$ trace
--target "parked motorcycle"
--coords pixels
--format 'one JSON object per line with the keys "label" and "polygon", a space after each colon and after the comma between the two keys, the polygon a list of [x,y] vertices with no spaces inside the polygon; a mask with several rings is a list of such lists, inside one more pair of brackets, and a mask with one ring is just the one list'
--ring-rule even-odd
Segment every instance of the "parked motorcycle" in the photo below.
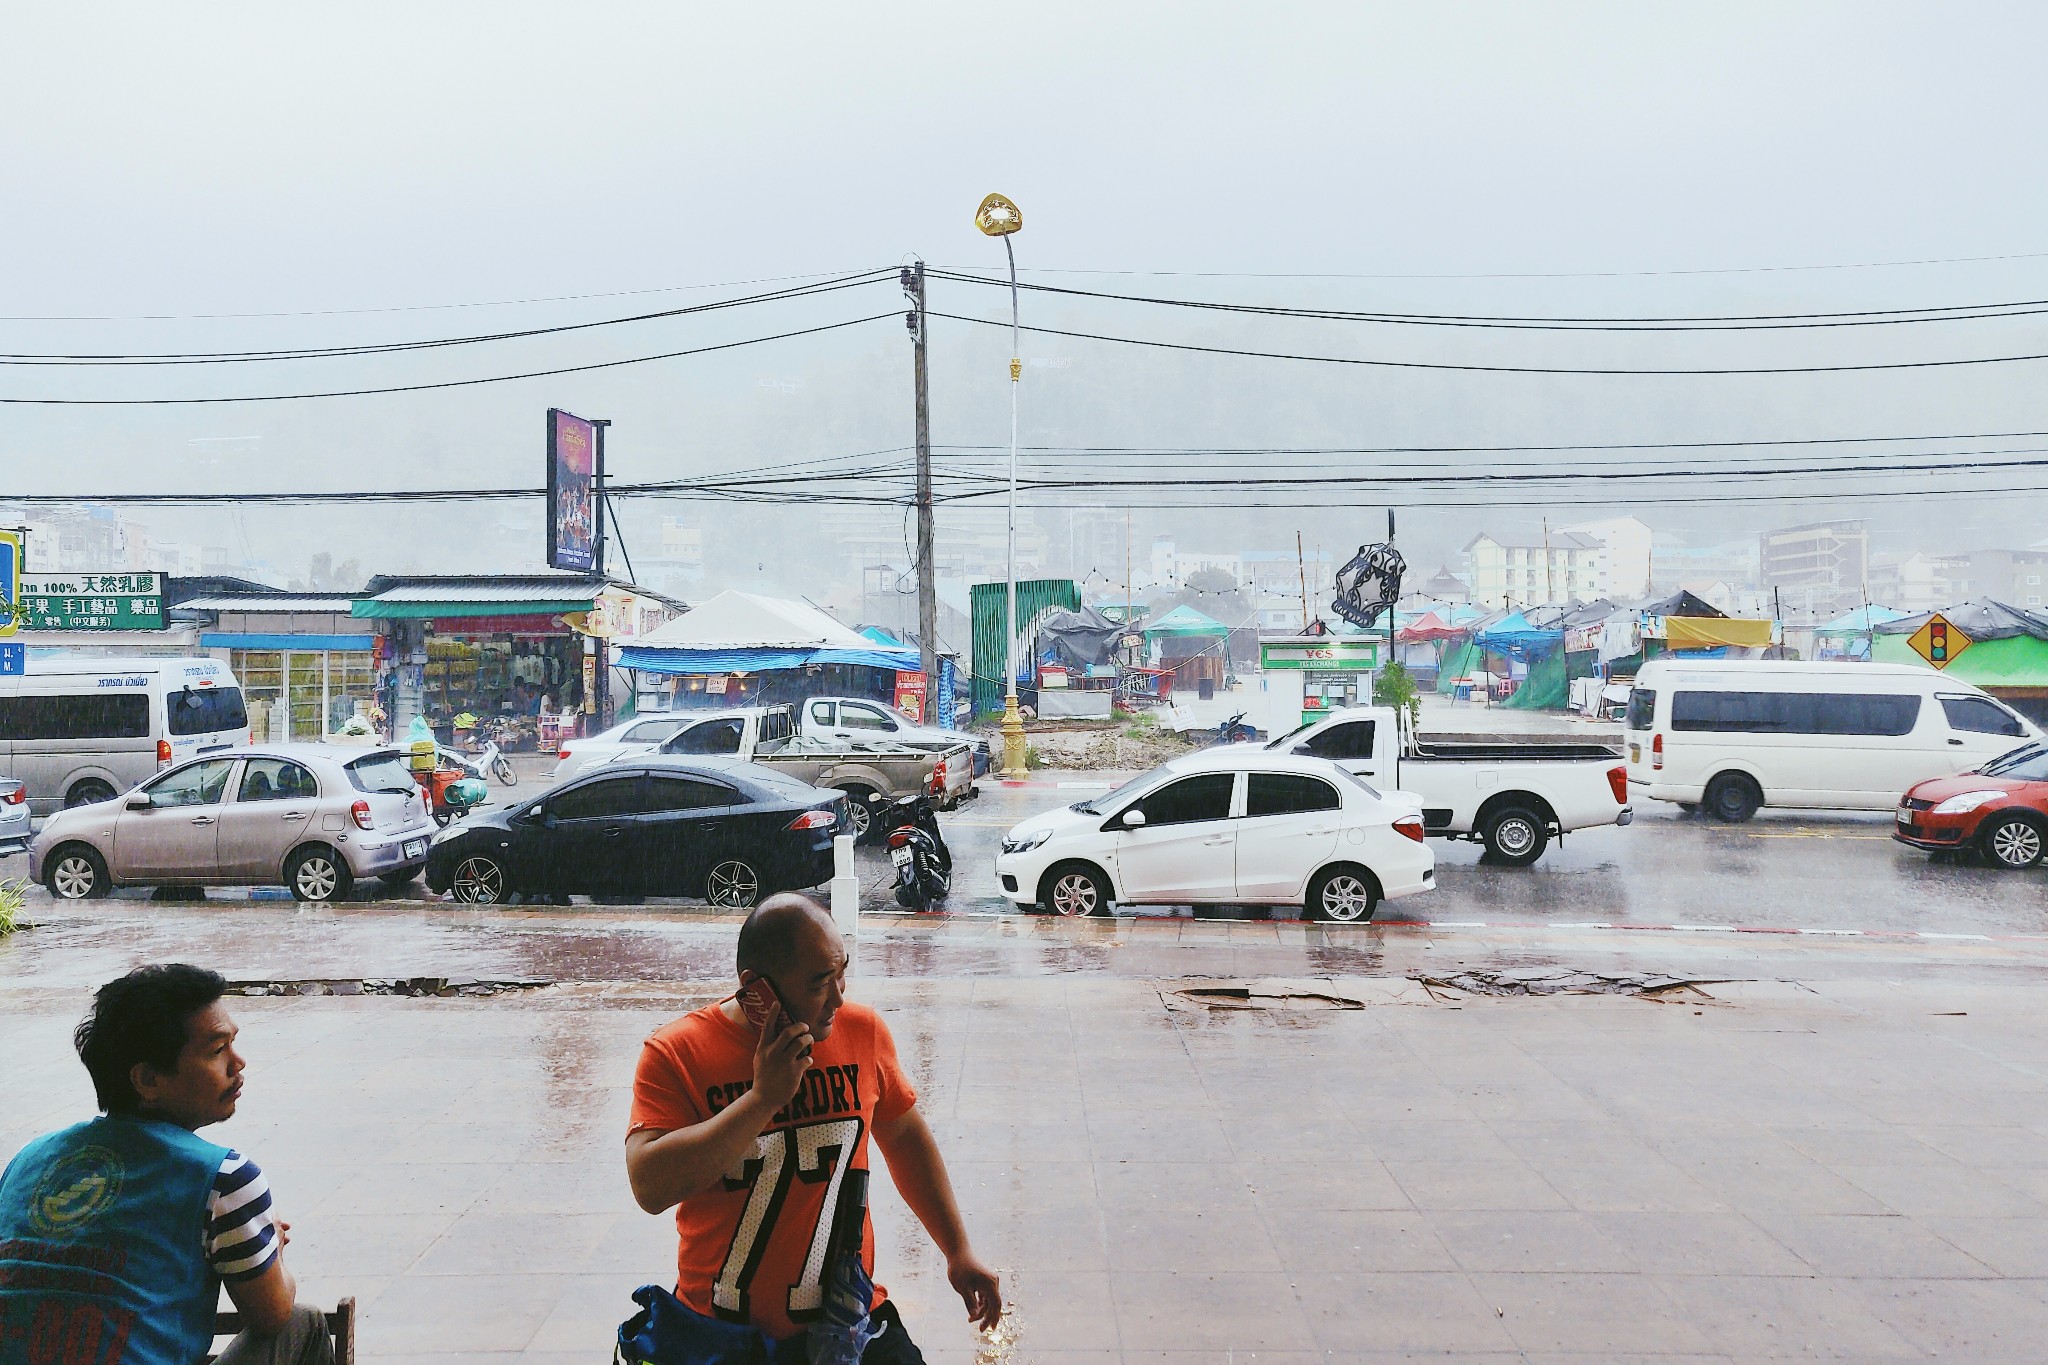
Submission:
{"label": "parked motorcycle", "polygon": [[949,896],[952,857],[941,833],[931,801],[923,795],[913,795],[884,806],[875,816],[885,837],[897,878],[895,897],[900,906],[922,911]]}
{"label": "parked motorcycle", "polygon": [[493,741],[486,744],[481,751],[471,754],[446,746],[439,746],[440,761],[445,765],[452,763],[464,770],[466,774],[481,781],[494,779],[501,785],[508,786],[517,785],[518,776],[507,758],[502,754],[497,743]]}
{"label": "parked motorcycle", "polygon": [[1248,713],[1240,712],[1219,724],[1215,733],[1214,743],[1221,745],[1249,741],[1255,739],[1257,734],[1255,728],[1245,722],[1245,718]]}
{"label": "parked motorcycle", "polygon": [[488,784],[465,768],[445,764],[430,772],[414,774],[425,794],[429,810],[437,824],[445,827],[483,805],[489,798]]}

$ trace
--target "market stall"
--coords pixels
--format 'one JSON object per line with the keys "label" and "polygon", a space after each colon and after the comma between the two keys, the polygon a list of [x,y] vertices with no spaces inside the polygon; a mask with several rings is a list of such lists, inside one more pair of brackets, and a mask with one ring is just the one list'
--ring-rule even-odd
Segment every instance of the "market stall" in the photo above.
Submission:
{"label": "market stall", "polygon": [[[919,650],[869,638],[806,603],[727,590],[620,651],[619,665],[666,681],[665,699],[672,707],[721,707],[795,701],[818,695],[858,696],[894,703],[912,692],[902,675],[922,676]],[[954,660],[943,655],[932,715],[950,721],[955,680]]]}
{"label": "market stall", "polygon": [[[1938,615],[1971,643],[1954,654],[1943,670],[1944,675],[1981,688],[2041,724],[2048,725],[2048,613],[2035,612],[1984,598],[1942,610]],[[1875,662],[1932,666],[1910,643],[1934,613],[1921,613],[1878,624],[1872,630]]]}

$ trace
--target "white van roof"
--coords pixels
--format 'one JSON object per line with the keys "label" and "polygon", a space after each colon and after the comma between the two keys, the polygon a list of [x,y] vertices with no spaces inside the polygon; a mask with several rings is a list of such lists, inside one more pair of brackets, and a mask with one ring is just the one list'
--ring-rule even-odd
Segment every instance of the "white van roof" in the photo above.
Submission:
{"label": "white van roof", "polygon": [[211,657],[147,656],[117,657],[72,654],[46,657],[30,657],[24,661],[26,676],[68,676],[109,674],[168,674],[179,677],[207,676],[216,677],[227,675],[227,665]]}
{"label": "white van roof", "polygon": [[[1703,679],[1719,676],[1734,678],[1796,678],[1907,679],[1921,682],[1943,677],[1933,668],[1912,665],[1835,660],[1827,661],[1793,660],[1733,660],[1658,658],[1644,662],[1638,672],[1638,678],[1650,673],[1680,672]],[[1961,686],[1975,690],[1972,686],[1952,679]]]}

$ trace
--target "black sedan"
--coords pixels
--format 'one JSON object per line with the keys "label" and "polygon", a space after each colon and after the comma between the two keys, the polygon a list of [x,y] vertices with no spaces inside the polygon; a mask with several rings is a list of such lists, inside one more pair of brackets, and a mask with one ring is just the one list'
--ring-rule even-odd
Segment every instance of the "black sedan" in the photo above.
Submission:
{"label": "black sedan", "polygon": [[424,873],[429,887],[467,903],[492,905],[516,895],[557,901],[575,893],[596,897],[688,896],[740,909],[776,891],[817,886],[832,877],[832,836],[845,822],[844,794],[817,788],[765,767],[730,760],[651,757],[600,766],[514,807],[473,815],[437,835]]}

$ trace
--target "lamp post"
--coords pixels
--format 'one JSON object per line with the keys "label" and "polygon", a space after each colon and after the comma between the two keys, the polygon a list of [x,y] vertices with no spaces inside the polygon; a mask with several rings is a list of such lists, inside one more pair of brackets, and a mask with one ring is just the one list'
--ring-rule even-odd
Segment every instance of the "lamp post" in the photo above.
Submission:
{"label": "lamp post", "polygon": [[1009,270],[1012,305],[1011,407],[1007,542],[1007,587],[1004,714],[1002,723],[1003,759],[1000,776],[1017,780],[1027,776],[1026,743],[1018,701],[1016,654],[1018,631],[1015,548],[1018,430],[1018,389],[1021,379],[1021,353],[1017,278],[1013,247],[1009,238],[1022,228],[1021,209],[1006,197],[992,193],[983,200],[975,213],[975,224],[983,234],[1003,238]]}

